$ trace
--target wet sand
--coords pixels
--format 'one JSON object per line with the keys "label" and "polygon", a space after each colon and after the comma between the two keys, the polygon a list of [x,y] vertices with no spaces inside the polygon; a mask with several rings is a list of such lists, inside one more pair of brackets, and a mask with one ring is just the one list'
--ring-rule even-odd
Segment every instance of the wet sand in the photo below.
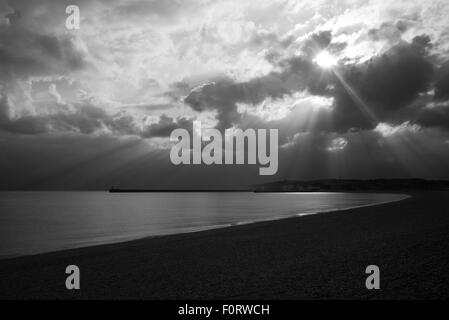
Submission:
{"label": "wet sand", "polygon": [[[124,243],[77,249],[0,261],[0,299],[260,299],[449,299],[449,191],[413,193],[411,198],[399,202],[275,221],[257,223],[194,233],[143,239]],[[81,273],[81,290],[71,292],[65,288],[65,267],[72,264],[79,266]],[[365,285],[365,267],[372,264],[379,265],[381,272],[381,290],[366,290]]]}

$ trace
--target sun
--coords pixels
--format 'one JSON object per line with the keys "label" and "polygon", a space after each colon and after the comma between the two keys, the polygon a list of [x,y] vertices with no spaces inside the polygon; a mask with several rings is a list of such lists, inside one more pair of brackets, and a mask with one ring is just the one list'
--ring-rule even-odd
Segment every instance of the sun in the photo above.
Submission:
{"label": "sun", "polygon": [[333,56],[327,51],[322,51],[318,54],[317,54],[314,60],[314,62],[320,66],[320,67],[325,69],[329,69],[333,67],[337,64],[337,59]]}

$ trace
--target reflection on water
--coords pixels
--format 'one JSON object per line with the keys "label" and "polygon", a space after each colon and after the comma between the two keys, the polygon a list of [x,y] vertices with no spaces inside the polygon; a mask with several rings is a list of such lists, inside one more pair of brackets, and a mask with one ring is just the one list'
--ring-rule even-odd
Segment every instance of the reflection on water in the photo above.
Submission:
{"label": "reflection on water", "polygon": [[123,193],[91,192],[0,192],[0,257],[23,255],[105,243],[117,242],[142,237],[185,232],[271,219],[293,216],[399,200],[407,197],[403,195],[387,194],[343,193]]}

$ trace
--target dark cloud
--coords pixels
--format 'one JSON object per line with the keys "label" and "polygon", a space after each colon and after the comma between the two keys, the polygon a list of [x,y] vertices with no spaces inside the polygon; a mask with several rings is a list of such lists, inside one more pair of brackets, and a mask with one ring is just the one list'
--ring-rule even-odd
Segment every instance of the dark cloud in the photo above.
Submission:
{"label": "dark cloud", "polygon": [[[350,67],[342,71],[342,79],[347,83],[347,87],[338,79],[334,82],[335,88],[333,94],[335,98],[335,107],[333,125],[335,131],[345,131],[352,128],[361,129],[372,129],[377,125],[376,121],[391,122],[402,109],[409,106],[420,94],[430,89],[434,68],[427,54],[427,48],[430,40],[424,36],[415,38],[411,43],[401,43],[393,47],[383,54],[374,58],[360,66]],[[400,118],[393,122],[403,122],[409,119]],[[367,111],[372,114],[373,120],[368,116]],[[354,92],[349,92],[348,87]]]}
{"label": "dark cloud", "polygon": [[94,105],[90,101],[85,101],[72,105],[59,104],[57,112],[37,114],[32,114],[26,113],[19,115],[15,114],[5,90],[0,91],[0,130],[3,131],[21,134],[36,134],[69,132],[85,134],[90,134],[102,129],[109,130],[115,134],[134,134],[138,133],[136,128],[134,119],[130,116],[123,113],[111,115],[102,108]]}
{"label": "dark cloud", "polygon": [[165,137],[169,137],[172,131],[176,129],[181,128],[185,129],[191,132],[193,124],[191,119],[187,119],[183,117],[178,117],[180,118],[174,119],[169,117],[164,114],[162,114],[159,119],[159,122],[151,124],[145,128],[141,135],[142,137],[147,138]]}
{"label": "dark cloud", "polygon": [[138,121],[132,116],[124,112],[110,114],[102,108],[95,105],[88,101],[76,104],[72,106],[66,105],[60,105],[59,112],[31,115],[27,114],[16,117],[12,116],[10,103],[6,94],[0,94],[0,131],[13,133],[30,135],[52,133],[76,133],[88,135],[103,130],[117,136],[124,135],[130,135],[139,136],[143,138],[168,137],[173,130],[179,128],[184,128],[190,131],[192,130],[192,119],[181,117],[174,119],[163,114],[159,117],[159,121],[148,126],[137,126]]}
{"label": "dark cloud", "polygon": [[437,80],[435,86],[435,98],[438,102],[439,101],[449,100],[449,61],[447,61],[438,71],[437,76]]}
{"label": "dark cloud", "polygon": [[285,94],[291,92],[291,88],[288,88],[289,84],[277,73],[271,73],[269,75],[246,82],[240,83],[236,83],[230,79],[226,79],[211,83],[206,84],[194,90],[185,98],[184,102],[194,110],[200,112],[207,110],[213,110],[217,111],[217,118],[219,122],[217,126],[221,130],[229,127],[238,122],[240,116],[237,110],[237,103],[245,103],[256,104],[262,102],[266,97],[278,98]]}
{"label": "dark cloud", "polygon": [[430,104],[422,108],[417,112],[416,119],[413,121],[423,127],[433,127],[443,129],[449,131],[449,102],[441,105],[434,105]]}
{"label": "dark cloud", "polygon": [[135,127],[134,119],[130,116],[118,114],[113,116],[108,114],[104,109],[91,105],[79,105],[75,106],[73,111],[69,110],[50,114],[24,115],[17,117],[11,117],[10,106],[6,97],[2,97],[0,101],[0,130],[10,132],[21,134],[30,134],[61,133],[68,132],[86,134],[91,134],[103,129],[109,130],[114,134],[135,134],[138,132]]}
{"label": "dark cloud", "polygon": [[11,109],[10,102],[7,95],[0,93],[0,131],[6,131],[15,133],[32,134],[37,134],[47,132],[47,121],[41,117],[37,117],[25,116],[18,119],[11,119]]}
{"label": "dark cloud", "polygon": [[8,81],[18,78],[27,78],[30,76],[62,75],[85,68],[88,64],[86,58],[86,54],[80,46],[77,39],[71,36],[59,36],[43,34],[39,34],[28,30],[11,26],[0,26],[0,79]]}
{"label": "dark cloud", "polygon": [[[282,70],[244,82],[236,82],[230,79],[209,83],[195,89],[186,97],[185,102],[195,111],[215,110],[219,121],[218,128],[226,128],[240,123],[242,116],[237,109],[238,103],[256,105],[268,98],[276,99],[296,92],[307,91],[314,95],[334,98],[334,107],[330,119],[327,113],[322,113],[314,125],[324,131],[337,132],[345,132],[349,130],[372,129],[380,122],[402,123],[411,119],[403,118],[408,115],[404,110],[418,98],[420,94],[430,89],[433,80],[434,66],[428,54],[428,50],[431,46],[429,37],[424,35],[416,37],[409,43],[403,41],[365,63],[356,65],[341,65],[333,71],[322,70],[313,62],[314,54],[329,46],[331,40],[330,33],[324,32],[312,36],[304,44],[301,55],[279,60],[275,63]],[[439,81],[444,85],[445,78]],[[268,127],[274,123],[265,123]]]}
{"label": "dark cloud", "polygon": [[49,123],[51,129],[55,130],[57,132],[72,131],[84,134],[90,134],[102,129],[107,129],[116,134],[131,134],[135,133],[133,119],[131,116],[122,115],[114,116],[109,115],[104,109],[90,105],[78,106],[73,113],[59,113],[46,117]]}
{"label": "dark cloud", "polygon": [[125,105],[121,108],[130,109],[137,109],[145,112],[149,112],[159,110],[165,110],[173,108],[173,105],[169,103],[144,103],[142,104],[133,104]]}

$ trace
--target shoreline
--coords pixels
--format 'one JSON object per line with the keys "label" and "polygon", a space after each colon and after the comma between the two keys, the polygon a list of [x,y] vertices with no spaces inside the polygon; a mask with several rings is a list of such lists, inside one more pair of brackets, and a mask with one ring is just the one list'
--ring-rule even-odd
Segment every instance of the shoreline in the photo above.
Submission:
{"label": "shoreline", "polygon": [[[296,213],[289,216],[284,216],[282,217],[276,216],[248,221],[240,221],[233,223],[229,223],[221,225],[214,225],[195,228],[191,230],[173,233],[169,233],[154,235],[131,237],[125,240],[109,241],[99,242],[96,244],[82,246],[78,246],[51,251],[38,252],[36,253],[22,255],[0,256],[0,263],[4,261],[21,258],[32,257],[49,254],[61,253],[68,251],[109,245],[124,244],[128,242],[171,236],[188,234],[234,227],[281,220],[295,218],[299,218],[311,215],[327,214],[332,213],[332,214],[354,209],[380,205],[402,201],[412,197],[412,195],[400,193],[383,192],[378,194],[394,194],[404,197],[400,199],[384,201],[376,203],[346,207],[338,209],[333,209],[318,211],[303,213]],[[292,194],[299,193],[303,194],[308,192],[275,192],[278,193],[285,193]],[[346,192],[321,192],[324,193],[348,193]],[[273,192],[265,192],[269,194]],[[366,193],[373,193],[371,192],[363,192]],[[317,192],[309,192],[313,193]]]}
{"label": "shoreline", "polygon": [[[371,206],[241,225],[198,232],[147,238],[125,242],[0,260],[0,298],[5,299],[400,299],[447,299],[449,295],[449,278],[446,271],[449,266],[449,220],[445,200],[449,192],[419,192],[404,200]],[[378,264],[382,273],[381,290],[368,291],[364,286],[366,265]],[[81,272],[81,291],[69,291],[65,289],[65,267],[71,264],[79,265]]]}

